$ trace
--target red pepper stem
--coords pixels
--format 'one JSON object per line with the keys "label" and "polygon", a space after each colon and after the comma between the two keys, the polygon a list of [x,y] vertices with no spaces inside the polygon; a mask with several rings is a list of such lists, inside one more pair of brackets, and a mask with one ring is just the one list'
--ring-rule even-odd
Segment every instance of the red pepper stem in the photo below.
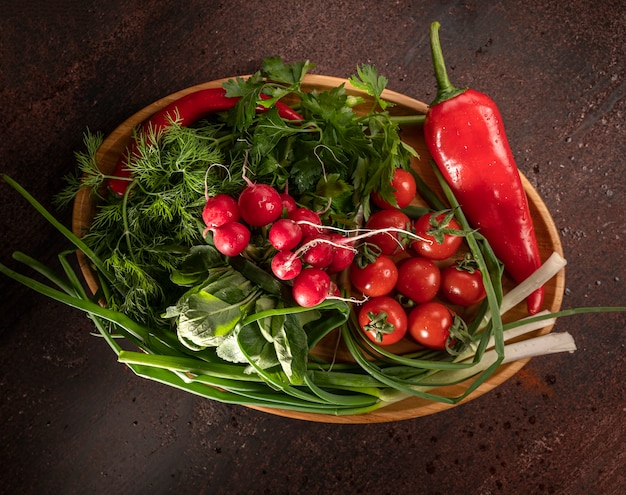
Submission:
{"label": "red pepper stem", "polygon": [[466,91],[467,87],[461,88],[455,88],[450,82],[447,71],[438,34],[440,25],[439,21],[433,21],[430,27],[430,41],[432,58],[435,76],[437,83],[437,94],[435,100],[430,104],[433,105],[452,98]]}

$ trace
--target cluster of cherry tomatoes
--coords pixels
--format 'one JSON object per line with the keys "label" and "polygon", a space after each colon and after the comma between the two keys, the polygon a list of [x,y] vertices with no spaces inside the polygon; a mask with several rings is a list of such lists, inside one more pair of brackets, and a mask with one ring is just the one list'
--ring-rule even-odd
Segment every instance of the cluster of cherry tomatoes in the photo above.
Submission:
{"label": "cluster of cherry tomatoes", "polygon": [[[350,267],[350,280],[353,287],[369,298],[359,309],[358,317],[360,326],[369,339],[381,345],[390,345],[398,342],[407,335],[423,346],[435,349],[445,349],[451,335],[461,323],[451,306],[471,306],[482,301],[486,296],[481,273],[469,256],[459,257],[465,234],[453,216],[453,211],[430,212],[413,221],[399,209],[388,205],[377,203],[382,209],[373,214],[365,225],[365,229],[380,229],[381,233],[372,237],[368,242],[376,246],[378,252],[358,263],[359,257]],[[402,208],[413,196],[396,199]],[[404,229],[411,232],[410,238],[403,234]]]}

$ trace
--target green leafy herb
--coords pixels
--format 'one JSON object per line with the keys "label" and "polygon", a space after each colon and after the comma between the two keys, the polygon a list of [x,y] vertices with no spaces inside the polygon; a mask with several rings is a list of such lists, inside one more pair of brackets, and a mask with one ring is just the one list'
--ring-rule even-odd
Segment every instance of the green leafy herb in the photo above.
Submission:
{"label": "green leafy herb", "polygon": [[219,346],[235,328],[240,321],[254,306],[254,302],[260,296],[260,291],[248,280],[238,272],[229,267],[211,269],[206,282],[190,290],[173,306],[167,308],[165,317],[175,319],[178,336],[183,343],[192,349],[199,350],[209,346]]}
{"label": "green leafy herb", "polygon": [[260,96],[264,81],[260,73],[255,73],[247,79],[239,77],[227,81],[222,85],[226,90],[227,97],[237,97],[241,98],[233,111],[229,113],[228,122],[235,130],[243,130],[250,126],[256,115],[256,108],[260,100]]}
{"label": "green leafy herb", "polygon": [[102,133],[92,133],[87,130],[83,136],[83,142],[85,149],[74,153],[77,165],[76,173],[69,174],[64,177],[67,186],[55,196],[54,201],[57,207],[62,208],[70,204],[74,199],[78,190],[82,187],[86,187],[92,190],[94,195],[98,195],[102,185],[106,177],[100,172],[96,158],[96,154],[98,149],[104,141],[104,137]]}
{"label": "green leafy herb", "polygon": [[297,89],[306,73],[315,68],[315,64],[310,63],[309,61],[297,62],[289,65],[284,63],[281,57],[269,57],[264,59],[262,65],[262,72],[263,76],[271,81],[285,84],[294,89]]}
{"label": "green leafy herb", "polygon": [[350,76],[349,83],[353,86],[364,91],[375,99],[375,103],[379,105],[382,110],[385,110],[388,106],[392,106],[393,104],[382,99],[381,96],[388,83],[388,79],[381,75],[379,75],[375,67],[367,64],[357,67],[357,75]]}
{"label": "green leafy herb", "polygon": [[[203,243],[201,214],[205,199],[205,193],[214,194],[218,191],[236,192],[244,184],[241,178],[233,180],[220,164],[224,157],[221,148],[231,137],[223,138],[223,125],[206,123],[199,128],[185,128],[173,122],[158,143],[154,135],[137,135],[140,153],[129,164],[133,174],[133,181],[124,197],[104,196],[99,199],[100,204],[89,230],[82,240],[101,258],[113,277],[111,285],[113,291],[109,304],[142,322],[164,327],[166,323],[159,317],[164,308],[182,292],[170,280],[171,274],[176,271],[192,246]],[[106,177],[98,168],[95,155],[101,137],[87,133],[85,137],[86,152],[77,154],[81,178],[71,182],[58,198],[63,202],[74,196],[80,187],[97,188]]]}

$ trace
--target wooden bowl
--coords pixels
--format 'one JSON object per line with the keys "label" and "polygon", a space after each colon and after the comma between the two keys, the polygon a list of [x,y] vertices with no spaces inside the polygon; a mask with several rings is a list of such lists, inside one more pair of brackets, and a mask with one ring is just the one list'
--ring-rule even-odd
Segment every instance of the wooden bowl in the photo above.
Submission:
{"label": "wooden bowl", "polygon": [[[318,422],[337,423],[374,423],[396,421],[434,414],[462,404],[482,395],[496,387],[518,372],[530,359],[525,359],[501,366],[495,373],[464,400],[455,405],[434,402],[415,397],[409,398],[367,414],[342,416],[336,416],[260,407],[254,408],[274,415]],[[106,174],[112,171],[120,155],[130,142],[133,129],[161,108],[188,93],[206,88],[221,87],[226,78],[205,83],[182,90],[161,99],[144,108],[125,121],[106,138],[97,153],[96,159],[102,171]],[[522,174],[522,180],[529,202],[530,209],[534,222],[542,260],[547,259],[554,251],[563,256],[561,241],[549,211],[537,192]],[[419,154],[419,159],[412,160],[412,165],[432,189],[440,190],[429,163],[430,158],[420,126],[407,126],[402,128],[402,139],[414,148]],[[344,79],[320,75],[305,75],[302,88],[306,91],[317,90],[321,91],[345,84],[347,93],[364,97],[366,103],[354,109],[360,113],[371,107],[372,99],[360,90],[354,88]],[[73,232],[80,236],[89,226],[97,208],[89,191],[82,190],[76,197],[73,213],[72,226]],[[404,95],[386,89],[382,98],[396,105],[388,110],[394,115],[411,115],[427,113],[428,105]],[[544,308],[553,312],[558,311],[562,303],[565,275],[563,270],[546,284]],[[86,258],[79,253],[79,260],[82,272],[91,290],[95,292],[98,288],[97,281]],[[330,337],[321,342],[315,350],[316,354],[331,355],[336,354],[336,338]],[[472,381],[468,381],[437,390],[441,395],[457,396],[464,392]],[[521,303],[506,315],[507,319],[518,319],[527,315],[525,303]],[[531,334],[534,336],[550,332],[552,325]],[[346,358],[341,353],[335,356],[339,359]]]}

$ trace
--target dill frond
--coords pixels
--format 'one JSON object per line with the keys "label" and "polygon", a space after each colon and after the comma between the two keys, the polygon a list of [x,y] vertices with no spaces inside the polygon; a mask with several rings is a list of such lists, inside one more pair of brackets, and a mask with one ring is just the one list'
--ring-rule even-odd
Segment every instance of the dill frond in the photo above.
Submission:
{"label": "dill frond", "polygon": [[77,172],[66,175],[63,179],[67,184],[54,198],[54,203],[57,208],[63,208],[70,204],[75,198],[81,187],[88,187],[94,192],[98,190],[104,181],[105,177],[100,170],[95,157],[97,151],[104,141],[104,135],[100,132],[92,133],[87,129],[83,135],[83,140],[84,150],[76,152],[75,157],[77,164]]}

